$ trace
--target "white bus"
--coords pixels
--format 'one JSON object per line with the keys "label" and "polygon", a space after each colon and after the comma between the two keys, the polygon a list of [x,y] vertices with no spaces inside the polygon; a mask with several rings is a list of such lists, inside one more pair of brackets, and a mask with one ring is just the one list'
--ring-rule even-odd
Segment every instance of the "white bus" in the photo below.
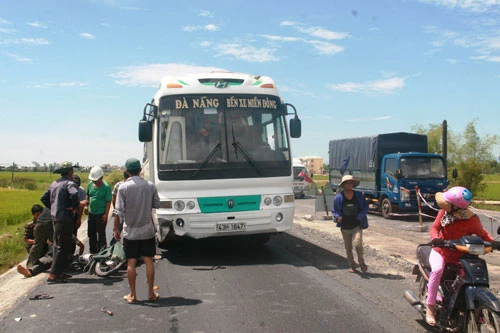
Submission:
{"label": "white bus", "polygon": [[[139,124],[139,140],[144,143],[143,171],[145,178],[156,183],[161,201],[161,208],[156,211],[158,227],[157,235],[160,247],[168,247],[168,240],[178,237],[202,238],[223,236],[250,235],[257,241],[264,242],[272,235],[291,229],[294,215],[294,203],[292,161],[290,146],[290,137],[297,138],[301,136],[301,122],[293,105],[282,102],[272,78],[235,73],[214,72],[203,74],[165,77],[151,103],[145,105],[143,117]],[[294,115],[287,127],[286,118],[290,114]],[[289,107],[294,113],[288,113]]]}

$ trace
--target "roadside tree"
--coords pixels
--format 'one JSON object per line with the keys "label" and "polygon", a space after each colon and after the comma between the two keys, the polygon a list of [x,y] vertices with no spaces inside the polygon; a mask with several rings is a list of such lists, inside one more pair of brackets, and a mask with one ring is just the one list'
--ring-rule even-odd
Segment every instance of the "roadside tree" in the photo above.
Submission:
{"label": "roadside tree", "polygon": [[[493,156],[492,151],[493,147],[499,144],[499,137],[496,135],[487,135],[481,138],[476,131],[476,125],[477,119],[475,118],[468,123],[463,133],[457,135],[448,128],[448,155],[447,162],[449,171],[455,168],[458,170],[458,177],[454,185],[458,185],[466,187],[475,195],[484,191],[486,185],[483,181],[483,173],[498,169]],[[422,125],[418,124],[411,128],[417,133],[427,135],[428,139],[428,148],[430,152],[443,153],[442,143],[441,139],[442,133],[442,128],[441,124],[429,124],[428,129]]]}

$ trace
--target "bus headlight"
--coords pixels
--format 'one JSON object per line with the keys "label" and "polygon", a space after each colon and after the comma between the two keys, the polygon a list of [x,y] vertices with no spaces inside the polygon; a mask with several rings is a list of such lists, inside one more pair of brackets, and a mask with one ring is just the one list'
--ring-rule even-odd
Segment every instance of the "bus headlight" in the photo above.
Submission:
{"label": "bus headlight", "polygon": [[275,196],[273,199],[273,203],[275,206],[279,206],[281,205],[283,200],[281,196]]}
{"label": "bus headlight", "polygon": [[184,210],[185,206],[185,204],[182,200],[179,200],[175,201],[174,205],[174,209],[178,211],[180,211]]}
{"label": "bus headlight", "polygon": [[196,206],[194,201],[188,201],[186,206],[187,206],[188,209],[191,210],[195,208],[195,206]]}
{"label": "bus headlight", "polygon": [[269,197],[266,197],[264,200],[264,204],[267,206],[271,205],[272,201],[273,200]]}

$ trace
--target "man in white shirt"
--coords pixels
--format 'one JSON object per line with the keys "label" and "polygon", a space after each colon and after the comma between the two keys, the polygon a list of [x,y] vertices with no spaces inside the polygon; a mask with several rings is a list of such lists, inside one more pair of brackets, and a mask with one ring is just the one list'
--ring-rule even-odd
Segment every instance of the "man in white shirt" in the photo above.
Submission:
{"label": "man in white shirt", "polygon": [[[159,295],[154,290],[154,277],[155,273],[154,269],[153,258],[156,252],[155,229],[152,213],[152,209],[160,208],[160,201],[156,186],[152,182],[146,181],[139,176],[142,169],[140,161],[134,158],[130,158],[125,162],[126,171],[130,176],[128,180],[119,186],[116,202],[113,233],[116,240],[119,242],[123,234],[123,246],[127,260],[127,273],[130,289],[130,293],[124,296],[124,300],[129,303],[133,303],[137,301],[136,292],[136,268],[137,260],[142,257],[146,266],[146,274],[148,285],[148,297],[150,301],[155,301],[159,299]],[[120,217],[123,222],[123,230],[121,236],[119,231]]]}

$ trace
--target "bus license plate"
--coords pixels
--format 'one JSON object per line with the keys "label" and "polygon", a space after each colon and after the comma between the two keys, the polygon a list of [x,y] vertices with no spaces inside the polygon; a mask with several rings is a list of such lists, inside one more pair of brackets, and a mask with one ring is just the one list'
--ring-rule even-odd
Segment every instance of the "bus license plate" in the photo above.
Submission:
{"label": "bus license plate", "polygon": [[220,232],[229,231],[242,231],[246,230],[246,224],[244,223],[217,223],[216,226],[216,231],[222,231]]}

